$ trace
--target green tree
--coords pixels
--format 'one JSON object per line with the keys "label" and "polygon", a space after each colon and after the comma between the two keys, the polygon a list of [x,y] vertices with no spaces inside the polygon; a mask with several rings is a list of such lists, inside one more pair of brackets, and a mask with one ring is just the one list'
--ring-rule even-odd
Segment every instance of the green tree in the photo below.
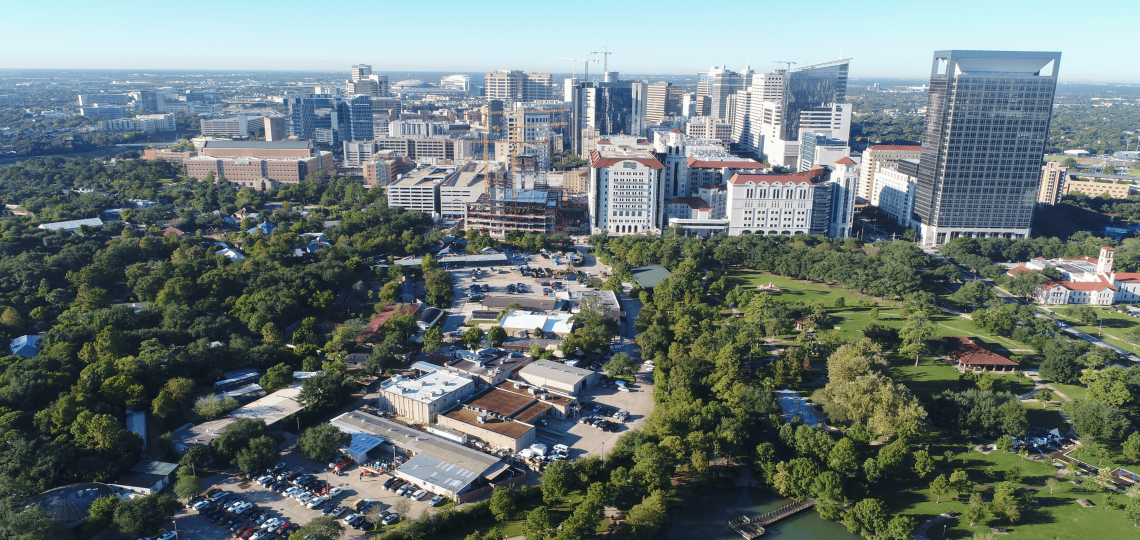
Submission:
{"label": "green tree", "polygon": [[346,380],[345,371],[329,371],[325,372],[305,379],[302,384],[302,388],[297,399],[308,411],[317,412],[329,411],[342,405],[350,395],[351,383]]}
{"label": "green tree", "polygon": [[424,333],[423,342],[423,351],[429,353],[434,352],[442,348],[443,342],[443,336],[442,329],[438,326],[430,329]]}
{"label": "green tree", "polygon": [[915,355],[915,364],[917,368],[921,355],[929,353],[929,340],[937,336],[937,330],[925,314],[915,314],[910,317],[906,325],[900,330],[899,335],[902,340],[902,345],[899,350],[900,354]]}
{"label": "green tree", "polygon": [[341,448],[348,446],[351,442],[351,435],[340,430],[337,426],[327,423],[321,423],[306,430],[298,439],[297,448],[304,457],[322,463],[331,461],[337,457]]}
{"label": "green tree", "polygon": [[90,508],[87,523],[85,528],[97,532],[111,525],[114,521],[114,514],[120,500],[116,495],[108,495],[94,500]]}
{"label": "green tree", "polygon": [[196,474],[196,465],[207,462],[209,458],[207,446],[192,445],[186,449],[180,459],[179,464],[184,467],[188,466],[192,469],[192,474]]}
{"label": "green tree", "polygon": [[210,442],[210,446],[216,456],[224,461],[229,461],[235,458],[240,450],[246,448],[251,440],[267,435],[268,431],[264,421],[260,419],[238,418],[228,428]]}
{"label": "green tree", "polygon": [[543,496],[543,501],[548,505],[556,507],[561,503],[570,487],[571,480],[571,468],[570,464],[564,461],[555,461],[546,468],[542,476],[540,485]]}
{"label": "green tree", "polygon": [[940,504],[940,496],[949,492],[950,490],[950,485],[945,475],[940,474],[933,479],[929,486],[931,493],[936,496],[936,503]]}
{"label": "green tree", "polygon": [[1051,476],[1045,480],[1045,484],[1049,491],[1050,496],[1052,496],[1055,489],[1059,486],[1060,482],[1057,478]]}
{"label": "green tree", "polygon": [[284,335],[273,322],[267,322],[261,329],[262,342],[269,345],[280,346],[284,343]]}
{"label": "green tree", "polygon": [[632,527],[635,538],[648,538],[664,524],[668,517],[667,506],[664,494],[661,490],[656,490],[641,502],[630,509],[627,518],[627,523]]}
{"label": "green tree", "polygon": [[327,516],[319,516],[314,518],[307,524],[294,531],[290,537],[296,536],[296,537],[308,540],[338,540],[343,538],[345,530],[343,525],[335,518]]}
{"label": "green tree", "polygon": [[508,337],[505,329],[500,326],[496,325],[488,329],[487,338],[493,347],[501,347]]}
{"label": "green tree", "polygon": [[870,483],[877,483],[881,478],[881,470],[875,458],[868,458],[863,465],[864,474],[869,484]]}
{"label": "green tree", "polygon": [[545,506],[539,506],[527,514],[527,517],[524,530],[524,540],[544,540],[547,536],[548,531],[553,527],[549,513]]}
{"label": "green tree", "polygon": [[973,493],[970,498],[967,508],[963,511],[963,520],[969,523],[969,527],[974,527],[976,523],[983,522],[986,518],[988,513],[986,505],[980,493]]}
{"label": "green tree", "polygon": [[843,523],[852,534],[858,534],[870,539],[877,537],[880,533],[885,531],[887,524],[887,515],[881,501],[871,498],[860,500],[851,510],[845,514]]}
{"label": "green tree", "polygon": [[612,377],[616,378],[628,375],[634,372],[636,367],[631,357],[624,353],[617,353],[603,367],[604,371]]}
{"label": "green tree", "polygon": [[462,339],[466,347],[470,350],[474,350],[480,346],[484,338],[484,331],[478,327],[471,327],[462,334]]}
{"label": "green tree", "polygon": [[293,368],[286,363],[281,363],[267,369],[265,374],[259,379],[259,383],[267,393],[272,393],[292,385],[295,381]]}
{"label": "green tree", "polygon": [[883,535],[886,538],[893,540],[910,540],[917,524],[912,517],[904,515],[897,515],[887,523],[886,530]]}
{"label": "green tree", "polygon": [[967,471],[959,470],[953,472],[950,477],[949,480],[951,486],[957,493],[959,497],[964,493],[972,491],[973,487],[973,483],[969,478]]}
{"label": "green tree", "polygon": [[173,491],[179,498],[189,500],[201,493],[203,489],[203,482],[199,477],[191,475],[180,476],[174,486]]}
{"label": "green tree", "polygon": [[858,468],[858,458],[856,452],[855,446],[850,438],[844,437],[837,442],[832,448],[828,457],[828,466],[834,470],[846,474]]}
{"label": "green tree", "polygon": [[1140,526],[1140,497],[1131,497],[1124,510],[1124,515],[1127,521],[1133,523],[1134,526]]}
{"label": "green tree", "polygon": [[1028,300],[1046,278],[1041,272],[1033,271],[1023,271],[1010,278],[1006,287],[1014,295],[1019,296]]}
{"label": "green tree", "polygon": [[846,302],[844,297],[841,296],[836,299],[834,303],[834,307],[839,308],[845,308],[846,306]]}
{"label": "green tree", "polygon": [[249,473],[264,469],[270,466],[278,459],[279,455],[277,442],[270,436],[260,436],[249,441],[248,445],[238,451],[234,458],[234,463],[242,472]]}
{"label": "green tree", "polygon": [[162,494],[151,494],[141,497],[119,501],[114,510],[114,523],[122,533],[128,536],[143,535],[153,535],[170,522],[173,516],[182,505],[168,495]]}
{"label": "green tree", "polygon": [[508,487],[499,486],[494,489],[489,505],[490,511],[497,521],[502,522],[509,520],[516,510],[515,493]]}
{"label": "green tree", "polygon": [[1135,462],[1140,461],[1140,433],[1134,431],[1125,441],[1122,445],[1123,456],[1131,462]]}
{"label": "green tree", "polygon": [[914,452],[913,456],[915,460],[914,470],[918,474],[919,478],[925,478],[925,476],[933,471],[935,467],[933,459],[926,450],[919,450]]}

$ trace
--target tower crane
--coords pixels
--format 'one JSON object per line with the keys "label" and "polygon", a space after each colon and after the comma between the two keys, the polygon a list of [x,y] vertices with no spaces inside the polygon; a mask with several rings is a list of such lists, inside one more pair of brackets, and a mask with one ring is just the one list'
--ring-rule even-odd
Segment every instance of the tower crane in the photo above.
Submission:
{"label": "tower crane", "polygon": [[[559,57],[560,60],[580,61],[584,63],[584,77],[587,83],[588,81],[588,64],[591,62],[598,63],[598,60],[594,59],[586,58],[581,58]],[[576,65],[572,70],[572,78],[575,74],[574,69],[576,69]]]}
{"label": "tower crane", "polygon": [[604,63],[603,72],[604,73],[608,72],[608,56],[612,54],[639,53],[648,53],[654,51],[608,51],[608,47],[603,47],[603,51],[595,51],[588,54],[595,55],[604,55],[603,65]]}
{"label": "tower crane", "polygon": [[797,64],[797,62],[789,61],[772,61],[773,63],[782,64],[786,64],[787,66],[787,71],[791,71],[791,65],[796,64]]}

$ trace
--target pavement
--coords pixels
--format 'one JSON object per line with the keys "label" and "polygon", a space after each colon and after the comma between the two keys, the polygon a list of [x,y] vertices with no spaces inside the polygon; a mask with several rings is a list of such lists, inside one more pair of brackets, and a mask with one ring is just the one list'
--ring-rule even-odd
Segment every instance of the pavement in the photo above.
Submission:
{"label": "pavement", "polygon": [[789,418],[793,418],[798,417],[803,419],[806,425],[827,427],[820,413],[815,410],[814,406],[796,392],[789,390],[780,390],[775,392],[776,396],[783,411],[783,415]]}

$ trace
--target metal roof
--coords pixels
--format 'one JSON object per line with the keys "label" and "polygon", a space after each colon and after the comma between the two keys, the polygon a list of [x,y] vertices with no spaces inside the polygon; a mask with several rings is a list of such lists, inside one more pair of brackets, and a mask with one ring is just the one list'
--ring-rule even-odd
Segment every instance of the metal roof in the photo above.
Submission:
{"label": "metal roof", "polygon": [[574,385],[593,374],[593,371],[569,366],[564,364],[546,360],[538,360],[526,366],[520,370],[520,374],[532,374],[536,376],[566,384]]}
{"label": "metal roof", "polygon": [[662,281],[670,276],[670,272],[664,267],[660,265],[650,265],[641,267],[633,268],[631,271],[634,277],[634,281],[643,288],[650,288],[654,287]]}
{"label": "metal roof", "polygon": [[104,226],[104,222],[99,218],[89,218],[87,219],[83,219],[58,222],[41,224],[37,228],[48,230],[76,230],[85,225],[95,227],[100,227]]}
{"label": "metal roof", "polygon": [[309,141],[243,141],[221,140],[206,141],[204,148],[234,148],[239,149],[248,148],[271,149],[309,149],[310,145]]}

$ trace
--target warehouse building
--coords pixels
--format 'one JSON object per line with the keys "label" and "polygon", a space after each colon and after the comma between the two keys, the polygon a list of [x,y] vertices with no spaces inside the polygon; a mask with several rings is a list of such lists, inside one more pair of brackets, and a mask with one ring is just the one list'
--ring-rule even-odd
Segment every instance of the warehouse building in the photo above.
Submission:
{"label": "warehouse building", "polygon": [[475,392],[475,383],[469,376],[446,370],[436,370],[417,379],[408,379],[397,374],[382,383],[378,393],[377,406],[379,410],[391,412],[415,422],[426,424],[434,423],[438,414],[455,406]]}
{"label": "warehouse building", "polygon": [[599,372],[570,366],[548,360],[538,360],[526,366],[519,371],[520,379],[536,387],[545,388],[573,396],[578,396],[588,386],[595,383],[600,376]]}

